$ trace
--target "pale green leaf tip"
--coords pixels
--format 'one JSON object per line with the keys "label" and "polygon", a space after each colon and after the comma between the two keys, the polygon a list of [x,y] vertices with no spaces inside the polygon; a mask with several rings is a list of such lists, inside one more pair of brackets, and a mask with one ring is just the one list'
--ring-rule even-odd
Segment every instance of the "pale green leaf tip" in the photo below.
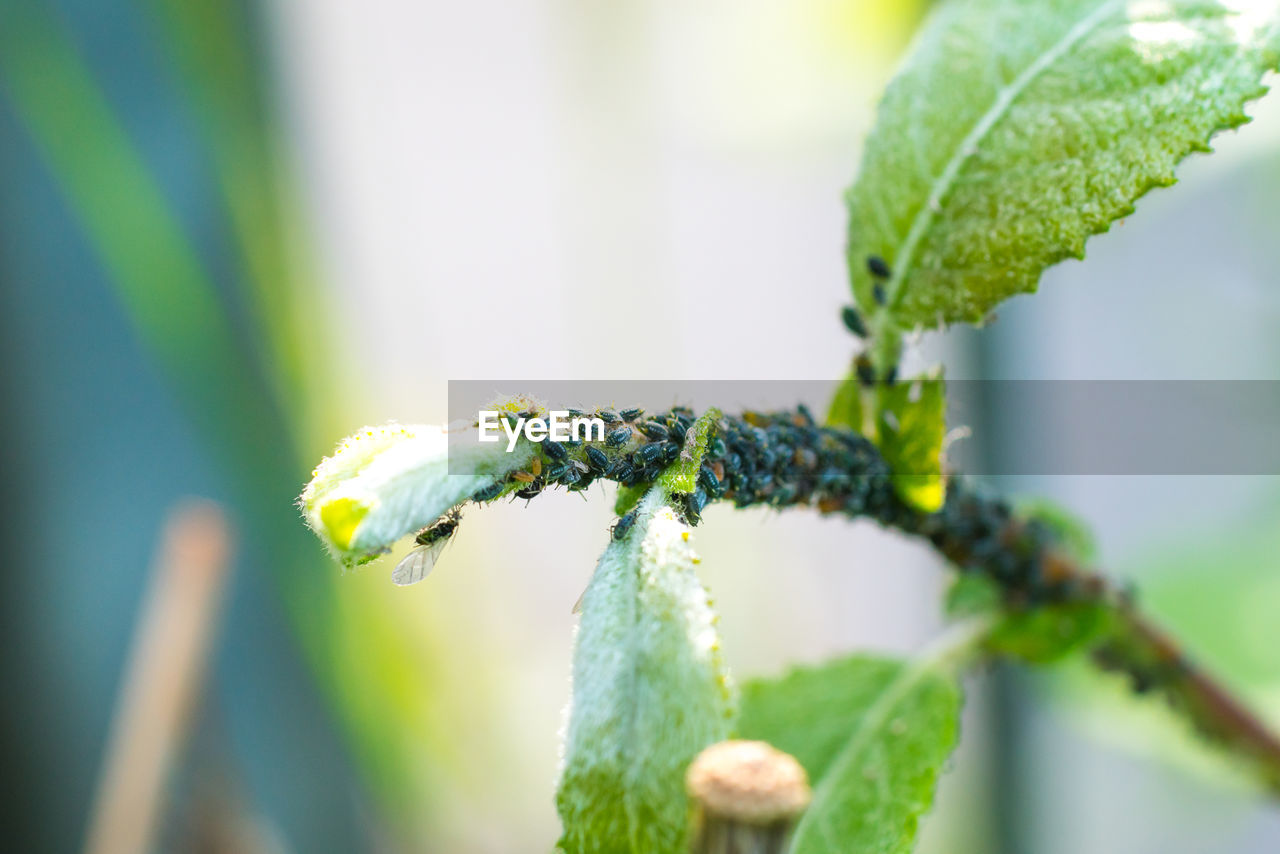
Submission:
{"label": "pale green leaf tip", "polygon": [[921,512],[934,513],[942,508],[945,498],[945,481],[941,475],[909,475],[896,476],[893,482],[894,488],[905,502]]}
{"label": "pale green leaf tip", "polygon": [[370,508],[365,504],[354,498],[340,498],[321,504],[318,509],[321,527],[318,532],[330,542],[336,550],[345,551],[349,549],[358,525],[368,513]]}
{"label": "pale green leaf tip", "polygon": [[479,487],[526,464],[534,453],[531,444],[522,440],[510,454],[501,446],[454,445],[454,466],[467,474],[450,474],[450,437],[448,429],[437,425],[392,425],[367,427],[347,438],[316,468],[299,501],[306,522],[337,559],[352,565],[385,551],[397,540],[426,526],[474,494]]}

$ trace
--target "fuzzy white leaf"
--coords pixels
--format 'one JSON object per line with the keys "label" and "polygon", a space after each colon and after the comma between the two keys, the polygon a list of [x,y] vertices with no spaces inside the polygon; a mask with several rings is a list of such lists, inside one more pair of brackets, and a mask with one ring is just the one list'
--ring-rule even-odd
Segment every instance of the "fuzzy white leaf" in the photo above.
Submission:
{"label": "fuzzy white leaf", "polygon": [[684,854],[688,808],[683,779],[686,766],[701,749],[728,736],[731,694],[721,658],[715,617],[706,591],[694,573],[695,556],[689,542],[690,529],[678,520],[659,489],[650,492],[637,508],[637,521],[626,537],[607,546],[583,599],[581,624],[576,641],[564,767],[556,799],[565,830],[559,845],[568,853]]}

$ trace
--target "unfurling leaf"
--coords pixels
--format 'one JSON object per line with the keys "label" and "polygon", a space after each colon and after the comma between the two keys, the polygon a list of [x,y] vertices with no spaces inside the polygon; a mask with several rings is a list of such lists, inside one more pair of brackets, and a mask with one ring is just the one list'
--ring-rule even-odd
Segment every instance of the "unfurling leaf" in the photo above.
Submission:
{"label": "unfurling leaf", "polygon": [[654,489],[638,504],[635,524],[623,538],[609,543],[582,601],[582,617],[574,652],[573,691],[566,736],[564,765],[556,800],[564,829],[559,847],[570,854],[685,854],[689,805],[684,786],[685,768],[700,750],[727,737],[731,704],[713,612],[705,589],[696,577],[689,530],[666,504],[662,489]]}
{"label": "unfurling leaf", "polygon": [[[846,197],[850,213],[848,251],[854,293],[876,331],[982,320],[998,302],[1017,293],[1033,291],[1044,268],[1068,257],[1083,257],[1085,240],[1133,211],[1135,200],[1152,188],[1174,183],[1174,166],[1189,153],[1205,150],[1213,133],[1245,123],[1244,104],[1264,94],[1263,73],[1277,65],[1277,5],[1273,2],[1172,0],[957,0],[940,4],[923,29],[908,60],[887,91],[864,153],[858,180]],[[890,275],[880,284],[884,308],[876,298],[868,257],[886,260]]]}
{"label": "unfurling leaf", "polygon": [[[946,404],[945,385],[940,373],[897,383],[880,383],[864,387],[855,376],[849,377],[838,387],[828,413],[829,424],[846,426],[867,436],[878,448],[894,474],[893,483],[895,490],[904,501],[923,512],[935,512],[941,507],[945,497],[945,488],[942,475],[942,455],[946,429]],[[866,417],[868,402],[876,416],[869,423]]]}
{"label": "unfurling leaf", "polygon": [[616,495],[614,509],[615,515],[622,516],[638,505],[647,492],[647,487],[644,483],[634,485],[619,485]]}
{"label": "unfurling leaf", "polygon": [[920,816],[929,809],[944,762],[956,744],[962,694],[952,669],[935,661],[912,662],[858,655],[810,668],[799,668],[776,680],[756,680],[744,686],[739,721],[741,737],[764,740],[795,756],[805,767],[814,786],[813,801],[797,827],[790,850],[796,854],[841,854],[866,851],[881,854],[903,854],[912,850]]}
{"label": "unfurling leaf", "polygon": [[893,482],[895,490],[903,500],[923,512],[934,512],[941,508],[945,495],[942,473],[942,456],[946,427],[946,399],[944,382],[940,374],[891,385],[883,384],[878,387],[878,414],[877,445],[894,473]]}
{"label": "unfurling leaf", "polygon": [[832,426],[845,426],[860,434],[865,434],[864,419],[864,388],[857,376],[851,375],[840,382],[833,396],[827,415],[827,423]]}
{"label": "unfurling leaf", "polygon": [[711,434],[722,414],[718,408],[711,407],[698,418],[685,436],[677,437],[683,446],[681,456],[665,470],[659,479],[659,485],[668,493],[692,493],[696,488],[699,471]]}
{"label": "unfurling leaf", "polygon": [[[430,524],[480,489],[529,463],[535,453],[533,444],[522,440],[509,454],[503,445],[449,445],[449,434],[440,426],[392,425],[365,429],[343,441],[334,454],[321,462],[299,500],[307,523],[336,557],[348,563],[382,552],[401,538]],[[455,470],[466,474],[449,474],[451,461]]]}

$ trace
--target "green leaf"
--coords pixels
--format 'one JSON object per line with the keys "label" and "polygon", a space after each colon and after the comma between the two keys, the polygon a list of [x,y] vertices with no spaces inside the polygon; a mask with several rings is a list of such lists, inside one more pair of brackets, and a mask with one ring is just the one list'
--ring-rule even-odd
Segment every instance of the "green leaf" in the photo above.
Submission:
{"label": "green leaf", "polygon": [[893,486],[902,499],[922,512],[934,512],[941,508],[945,495],[942,473],[942,452],[946,429],[946,400],[944,383],[939,374],[891,385],[883,383],[877,387],[878,406],[876,443],[894,473]]}
{"label": "green leaf", "polygon": [[711,407],[699,417],[683,438],[683,447],[680,457],[665,470],[659,478],[659,483],[668,495],[675,493],[691,493],[695,490],[700,467],[711,434],[722,414],[718,408]]}
{"label": "green leaf", "polygon": [[829,661],[817,666],[795,668],[778,679],[752,679],[742,686],[738,722],[739,737],[765,741],[795,757],[805,769],[812,785],[817,785],[849,737],[852,729],[906,665],[899,659],[860,654]]}
{"label": "green leaf", "polygon": [[639,484],[635,485],[619,485],[615,501],[614,513],[619,516],[624,515],[636,506],[647,492],[647,485]]}
{"label": "green leaf", "polygon": [[1088,524],[1072,511],[1049,499],[1035,497],[1016,499],[1014,503],[1015,513],[1020,517],[1043,525],[1055,535],[1059,548],[1072,559],[1086,565],[1094,563],[1099,555],[1096,540]]}
{"label": "green leaf", "polygon": [[856,376],[851,374],[839,384],[833,397],[827,413],[827,423],[832,426],[845,426],[860,434],[864,434],[864,405],[863,396],[864,388]]}
{"label": "green leaf", "polygon": [[1044,664],[1057,661],[1099,639],[1113,626],[1113,613],[1105,604],[1077,602],[1049,605],[1007,613],[994,627],[987,642],[987,648],[993,652],[1008,655],[1034,664]]}
{"label": "green leaf", "polygon": [[[848,256],[854,293],[877,333],[962,321],[979,322],[1000,300],[1035,289],[1042,269],[1068,257],[1083,257],[1085,240],[1134,210],[1134,201],[1152,188],[1175,183],[1174,166],[1190,152],[1205,151],[1214,132],[1247,122],[1243,105],[1266,92],[1260,78],[1278,63],[1276,5],[1176,0],[1137,3],[1130,0],[957,0],[940,4],[923,29],[908,60],[887,91],[863,156],[858,180],[846,197],[850,213]],[[881,310],[865,263],[872,254],[884,258],[892,269]]]}
{"label": "green leaf", "polygon": [[[878,383],[872,387],[864,387],[855,376],[850,376],[838,387],[828,412],[828,424],[848,427],[867,436],[878,448],[894,473],[893,486],[902,499],[922,512],[935,512],[941,507],[945,497],[945,487],[942,475],[942,452],[946,429],[946,406],[945,385],[939,372],[896,384]],[[868,403],[876,414],[869,424],[867,420]]]}
{"label": "green leaf", "polygon": [[999,585],[989,577],[974,573],[964,573],[958,575],[948,588],[944,600],[944,609],[947,616],[955,618],[997,613],[1003,606],[1003,596]]}
{"label": "green leaf", "polygon": [[910,852],[920,817],[930,807],[942,766],[956,744],[962,695],[953,671],[935,658],[912,662],[857,655],[814,667],[797,669],[778,680],[755,680],[744,687],[739,722],[741,737],[764,740],[795,756],[806,769],[815,788],[813,801],[796,829],[791,850],[796,854],[831,854],[849,852]]}
{"label": "green leaf", "polygon": [[720,652],[715,616],[706,592],[693,572],[696,559],[689,544],[690,531],[667,505],[661,489],[653,489],[638,507],[636,525],[625,538],[609,544],[584,595],[573,665],[573,689],[565,747],[565,762],[556,802],[565,829],[559,844],[568,854],[685,854],[689,806],[683,783],[686,767],[701,749],[727,737],[731,707],[729,687]]}
{"label": "green leaf", "polygon": [[1069,602],[1017,608],[1007,606],[998,583],[989,578],[975,574],[962,574],[954,581],[946,594],[946,610],[949,616],[960,617],[988,614],[993,619],[993,626],[983,645],[987,651],[1036,664],[1055,662],[1101,638],[1114,626],[1114,612],[1106,604],[1089,602]]}

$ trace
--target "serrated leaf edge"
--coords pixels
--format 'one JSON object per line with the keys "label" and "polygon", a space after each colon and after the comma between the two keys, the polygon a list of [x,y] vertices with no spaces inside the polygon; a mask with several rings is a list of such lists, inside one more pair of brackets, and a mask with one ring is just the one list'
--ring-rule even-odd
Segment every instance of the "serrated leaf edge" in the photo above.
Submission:
{"label": "serrated leaf edge", "polygon": [[1044,71],[1073,48],[1079,41],[1087,36],[1112,14],[1124,8],[1125,0],[1106,0],[1072,28],[1056,43],[1043,53],[1010,83],[1001,89],[993,103],[964,138],[931,188],[929,196],[916,215],[894,261],[892,278],[888,285],[886,303],[876,312],[875,323],[878,330],[891,322],[892,314],[905,294],[904,285],[917,247],[934,218],[964,165],[977,151],[979,144],[1007,112],[1019,95]]}

